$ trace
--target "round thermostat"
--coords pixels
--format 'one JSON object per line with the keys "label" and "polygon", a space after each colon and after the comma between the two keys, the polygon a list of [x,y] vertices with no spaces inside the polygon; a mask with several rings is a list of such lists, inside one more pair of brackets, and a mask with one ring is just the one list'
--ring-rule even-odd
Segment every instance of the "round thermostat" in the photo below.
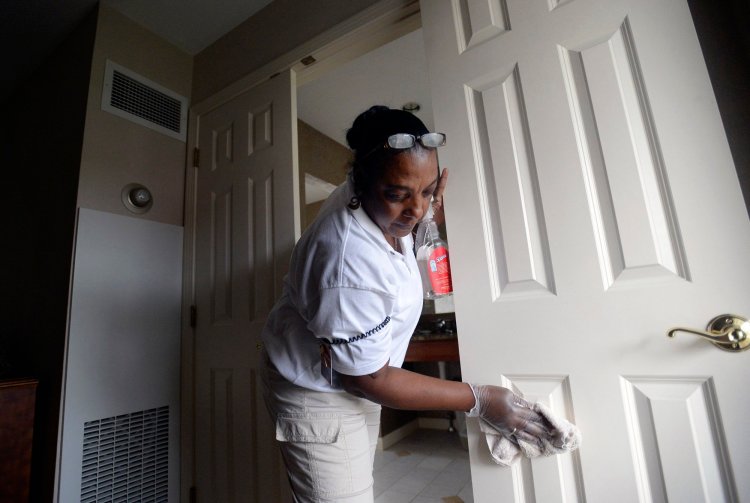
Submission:
{"label": "round thermostat", "polygon": [[151,192],[143,185],[133,183],[125,186],[123,189],[121,194],[123,203],[129,211],[140,214],[148,211],[151,207],[153,203],[153,198]]}

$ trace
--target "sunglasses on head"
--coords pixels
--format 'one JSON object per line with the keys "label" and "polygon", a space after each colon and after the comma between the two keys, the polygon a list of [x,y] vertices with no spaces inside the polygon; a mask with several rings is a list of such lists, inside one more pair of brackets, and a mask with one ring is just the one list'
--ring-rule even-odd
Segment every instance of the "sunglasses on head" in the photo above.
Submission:
{"label": "sunglasses on head", "polygon": [[446,134],[433,132],[419,136],[403,133],[394,134],[388,137],[384,146],[384,148],[400,149],[405,149],[413,147],[417,141],[424,147],[433,148],[443,146],[446,142]]}
{"label": "sunglasses on head", "polygon": [[[446,141],[446,134],[433,132],[417,136],[406,133],[399,133],[391,135],[387,138],[382,148],[389,149],[408,149],[414,147],[417,142],[424,147],[429,148],[435,148],[445,145]],[[364,157],[368,156],[380,148],[380,145],[366,154]]]}

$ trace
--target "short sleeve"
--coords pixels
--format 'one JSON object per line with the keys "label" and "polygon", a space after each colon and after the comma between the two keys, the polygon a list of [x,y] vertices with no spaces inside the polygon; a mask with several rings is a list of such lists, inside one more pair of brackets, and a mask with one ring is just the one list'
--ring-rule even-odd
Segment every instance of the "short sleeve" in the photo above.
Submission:
{"label": "short sleeve", "polygon": [[346,287],[322,289],[315,315],[310,319],[307,328],[317,337],[326,341],[330,344],[333,370],[348,375],[364,375],[369,374],[383,367],[390,359],[392,326],[390,315],[394,302],[393,298],[384,293],[366,289]]}

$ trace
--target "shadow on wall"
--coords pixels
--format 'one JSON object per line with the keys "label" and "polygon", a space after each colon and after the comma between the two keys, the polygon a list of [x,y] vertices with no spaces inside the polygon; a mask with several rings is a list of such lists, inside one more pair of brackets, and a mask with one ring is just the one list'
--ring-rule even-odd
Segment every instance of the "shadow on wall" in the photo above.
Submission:
{"label": "shadow on wall", "polygon": [[5,260],[1,279],[3,291],[0,301],[3,323],[0,338],[0,352],[4,353],[4,377],[31,377],[39,380],[36,400],[30,501],[52,501],[55,469],[62,368],[67,321],[68,295],[76,212],[76,203],[91,66],[98,11],[95,7],[83,22],[6,102],[0,151],[6,187],[4,203],[10,211],[4,211],[3,223]]}

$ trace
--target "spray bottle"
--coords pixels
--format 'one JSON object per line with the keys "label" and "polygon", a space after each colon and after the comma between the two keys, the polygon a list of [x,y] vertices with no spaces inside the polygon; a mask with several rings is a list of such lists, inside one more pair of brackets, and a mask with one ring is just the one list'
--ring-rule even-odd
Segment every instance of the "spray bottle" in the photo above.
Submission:
{"label": "spray bottle", "polygon": [[432,208],[431,206],[418,228],[415,240],[416,252],[416,258],[422,279],[424,298],[432,299],[452,294],[452,283],[447,243],[440,238],[437,223],[433,220]]}

